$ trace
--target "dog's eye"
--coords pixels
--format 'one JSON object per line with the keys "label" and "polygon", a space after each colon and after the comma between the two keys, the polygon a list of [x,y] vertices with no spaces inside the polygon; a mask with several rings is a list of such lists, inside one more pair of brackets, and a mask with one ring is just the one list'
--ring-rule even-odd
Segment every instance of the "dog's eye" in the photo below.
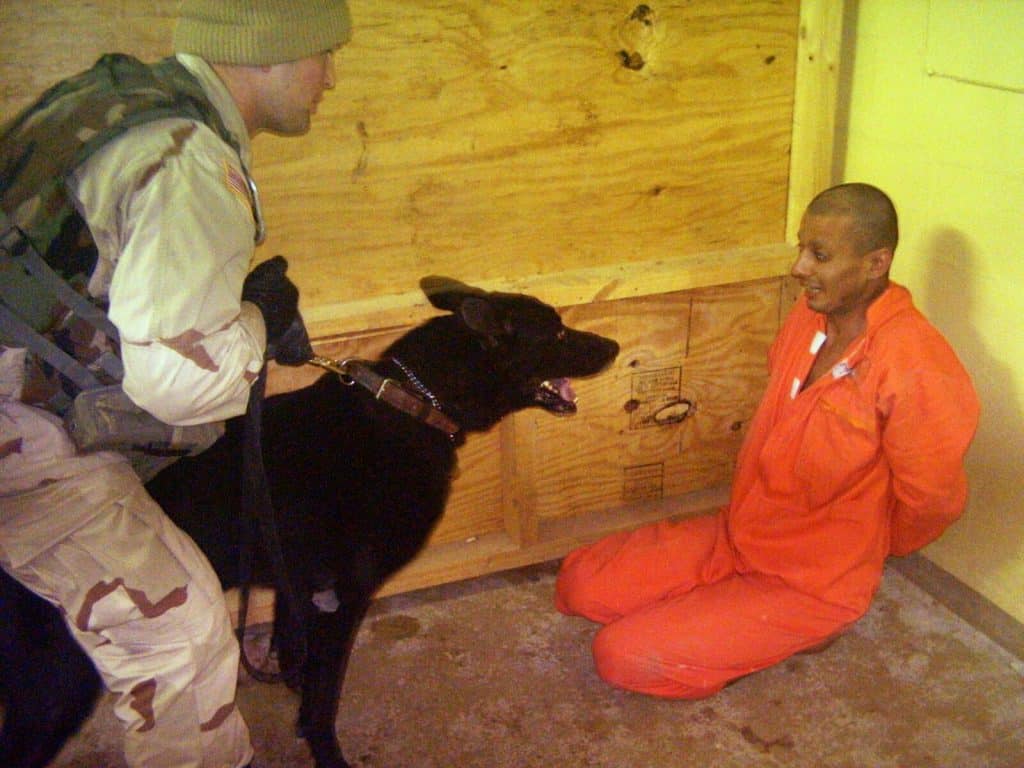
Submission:
{"label": "dog's eye", "polygon": [[567,333],[566,329],[562,328],[557,333],[555,338],[559,341],[565,341],[567,337]]}

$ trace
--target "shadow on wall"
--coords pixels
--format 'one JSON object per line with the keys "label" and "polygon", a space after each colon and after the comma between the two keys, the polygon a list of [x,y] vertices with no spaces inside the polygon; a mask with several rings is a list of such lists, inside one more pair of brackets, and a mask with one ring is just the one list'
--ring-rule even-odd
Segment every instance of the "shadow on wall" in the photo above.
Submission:
{"label": "shadow on wall", "polygon": [[[977,299],[977,255],[968,237],[955,229],[938,229],[926,244],[924,254],[927,270],[925,294],[919,298],[922,310],[947,338],[972,376],[982,407],[979,429],[968,455],[967,464],[970,486],[969,520],[959,528],[959,533],[979,532],[958,546],[958,551],[968,545],[972,551],[963,553],[969,562],[983,563],[988,579],[1012,563],[1024,562],[1024,513],[1024,485],[1020,481],[1020,456],[1024,455],[1024,417],[1019,406],[1013,370],[991,354],[985,340],[977,333],[978,313],[985,311]],[[958,525],[951,529],[953,539],[957,536]]]}

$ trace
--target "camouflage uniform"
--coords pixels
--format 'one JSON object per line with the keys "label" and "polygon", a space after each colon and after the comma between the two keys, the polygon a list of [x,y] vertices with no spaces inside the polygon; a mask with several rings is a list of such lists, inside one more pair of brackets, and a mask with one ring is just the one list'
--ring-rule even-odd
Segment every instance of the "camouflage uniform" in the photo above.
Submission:
{"label": "camouflage uniform", "polygon": [[[115,710],[126,728],[125,752],[131,765],[152,768],[195,766],[234,768],[252,759],[247,728],[234,704],[238,654],[219,582],[200,550],[158,509],[123,456],[113,452],[79,453],[58,417],[36,405],[59,411],[63,393],[7,341],[0,364],[0,565],[25,585],[62,608],[70,628],[96,664],[108,686],[120,696]],[[234,141],[233,147],[201,118],[168,115],[140,124],[96,150],[67,178],[66,191],[89,228],[82,233],[50,232],[40,239],[63,237],[65,250],[90,235],[96,246],[94,263],[85,265],[82,289],[99,301],[109,300],[109,316],[119,331],[124,391],[140,406],[170,425],[208,423],[244,413],[250,385],[263,363],[265,328],[258,308],[239,299],[254,247],[259,212],[246,169],[250,160],[249,140],[240,113],[214,71],[202,60],[180,53],[177,58],[196,79]],[[84,352],[96,336],[50,308],[34,321],[43,328],[62,327],[64,346],[86,361],[99,359]],[[45,194],[6,211],[6,225],[37,225]],[[21,273],[5,265],[3,301],[16,303]],[[75,264],[53,262],[67,278],[74,279]]]}

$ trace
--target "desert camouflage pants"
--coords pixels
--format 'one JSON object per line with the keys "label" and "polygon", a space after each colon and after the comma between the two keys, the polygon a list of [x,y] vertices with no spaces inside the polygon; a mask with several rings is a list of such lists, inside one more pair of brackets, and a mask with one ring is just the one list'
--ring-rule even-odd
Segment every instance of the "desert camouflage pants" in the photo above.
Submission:
{"label": "desert camouflage pants", "polygon": [[[0,500],[0,564],[24,585],[62,608],[69,627],[95,663],[107,686],[119,696],[114,709],[125,729],[125,755],[132,768],[238,768],[252,760],[248,729],[234,702],[237,674],[238,650],[218,580],[201,551],[153,502],[127,464],[114,463],[93,472]],[[82,510],[84,504],[97,511],[93,515],[68,514],[76,523],[68,530],[60,530],[62,510]]]}

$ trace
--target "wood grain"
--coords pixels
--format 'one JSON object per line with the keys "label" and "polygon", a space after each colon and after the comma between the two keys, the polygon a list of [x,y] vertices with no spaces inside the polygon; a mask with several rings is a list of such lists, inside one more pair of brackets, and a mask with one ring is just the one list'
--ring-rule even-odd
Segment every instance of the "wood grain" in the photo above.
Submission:
{"label": "wood grain", "polygon": [[[257,137],[256,166],[270,235],[258,258],[286,254],[303,295],[303,311],[318,336],[411,322],[425,311],[417,281],[432,272],[504,288],[535,280],[576,287],[576,300],[560,294],[548,299],[562,305],[588,302],[605,289],[637,295],[685,288],[685,263],[707,254],[761,247],[784,241],[799,7],[798,1],[699,0],[653,4],[601,0],[573,5],[544,0],[529,3],[473,0],[351,0],[355,35],[336,57],[337,87],[325,98],[310,134],[299,138]],[[153,59],[169,52],[176,3],[171,0],[0,3],[0,119],[8,119],[46,86],[91,64],[100,54],[114,49]],[[644,269],[667,261],[684,269]]]}

